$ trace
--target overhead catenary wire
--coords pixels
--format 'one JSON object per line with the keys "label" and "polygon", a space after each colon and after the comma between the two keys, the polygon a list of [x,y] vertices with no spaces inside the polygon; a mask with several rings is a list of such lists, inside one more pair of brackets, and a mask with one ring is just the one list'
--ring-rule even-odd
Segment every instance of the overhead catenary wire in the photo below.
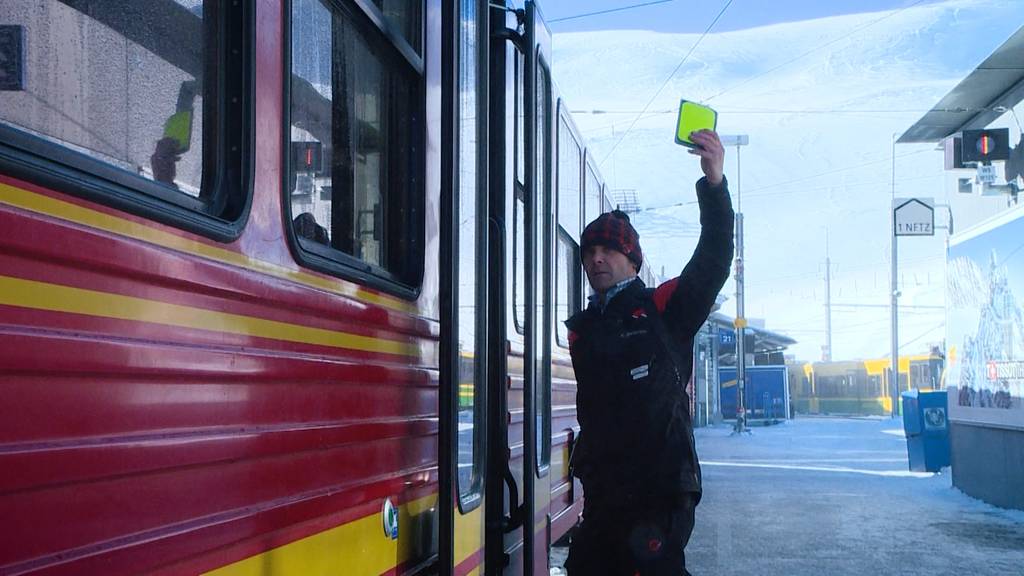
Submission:
{"label": "overhead catenary wire", "polygon": [[661,85],[655,93],[644,106],[642,111],[632,122],[626,130],[614,144],[611,149],[599,163],[599,167],[602,166],[607,159],[612,156],[620,143],[625,139],[644,113],[658,97],[662,91],[682,67],[691,55],[733,2],[733,0],[728,0],[723,7],[686,54]]}
{"label": "overhead catenary wire", "polygon": [[1005,265],[1011,259],[1019,252],[1024,248],[1024,243],[1019,245],[1006,256],[1002,260],[1002,264]]}
{"label": "overhead catenary wire", "polygon": [[[796,179],[763,186],[756,188],[745,194],[750,196],[769,195],[767,194],[755,194],[759,191],[806,181],[846,171],[865,167],[881,163],[891,162],[893,158],[888,157],[882,159],[870,161],[863,163],[839,168]],[[915,151],[904,154],[898,155],[895,158],[899,159],[924,153],[933,153],[936,151],[929,149]]]}
{"label": "overhead catenary wire", "polygon": [[[993,111],[989,108],[973,108],[959,107],[957,108],[931,109],[903,109],[881,108],[876,109],[856,108],[806,109],[741,108],[723,108],[717,109],[720,114],[791,114],[800,115],[831,114],[922,114],[928,112],[941,112],[956,113]],[[572,110],[571,113],[575,115],[582,114],[601,115],[608,114],[645,114],[649,116],[658,115],[677,114],[679,110],[669,109],[660,110],[596,109],[591,110]]]}
{"label": "overhead catenary wire", "polygon": [[[802,187],[795,189],[753,194],[753,199],[785,195],[806,193],[839,188],[877,187],[881,185],[887,185],[888,181],[864,181],[858,182],[809,187]],[[942,177],[942,175],[927,175],[901,179],[901,183],[905,183],[926,180],[936,180]]]}
{"label": "overhead catenary wire", "polygon": [[557,18],[549,20],[548,23],[555,23],[584,18],[587,17],[601,15],[618,12],[654,5],[672,2],[676,0],[656,0],[627,6],[626,6],[598,11]]}
{"label": "overhead catenary wire", "polygon": [[[930,111],[954,113],[998,111],[988,108],[949,108],[951,109],[927,110],[922,109],[916,110],[906,109],[892,110],[876,109],[838,109],[830,110],[822,109],[810,110],[788,109],[716,109],[722,115],[738,116],[775,115],[810,116],[826,115],[868,118],[881,118],[890,119],[893,115],[900,116],[912,114],[920,115]],[[639,114],[637,110],[599,110],[574,110],[570,112],[575,115],[605,115],[609,116]],[[678,114],[678,110],[659,110],[645,112],[638,118],[638,122],[662,116]],[[619,121],[596,125],[587,127],[587,133],[592,134],[614,128],[618,124],[622,124],[620,119]],[[599,141],[605,139],[601,137],[588,136],[588,140]]]}
{"label": "overhead catenary wire", "polygon": [[[751,285],[769,285],[773,283],[790,280],[807,279],[817,279],[820,275],[820,271],[810,271],[796,272],[789,274],[769,276],[759,276],[757,280],[747,283]],[[874,263],[844,266],[842,272],[836,272],[837,275],[847,275],[849,271],[869,271],[880,266],[886,265],[886,262],[879,261]],[[904,264],[920,264],[945,259],[945,255],[904,259]]]}
{"label": "overhead catenary wire", "polygon": [[895,16],[923,2],[925,0],[917,0],[911,4],[872,21],[832,40],[802,53],[797,56],[763,72],[756,74],[713,95],[705,99],[704,102],[709,102],[717,97],[729,92],[754,80],[760,78],[784,67],[817,51],[836,43],[887,19]]}
{"label": "overhead catenary wire", "polygon": [[[891,157],[870,161],[865,163],[843,167],[792,180],[765,185],[757,188],[750,192],[745,192],[743,196],[756,198],[769,196],[793,194],[830,188],[840,187],[840,185],[810,188],[802,188],[798,190],[786,190],[775,192],[757,192],[763,190],[798,183],[835,174],[840,172],[857,169],[876,164],[891,161]],[[663,210],[690,205],[696,205],[698,201],[694,200],[665,205],[642,208],[642,212]],[[931,149],[926,149],[899,155],[895,158],[903,158],[929,152],[935,152]],[[848,187],[865,186],[879,184],[875,182],[857,182],[841,185]],[[934,178],[933,174],[903,180],[908,181],[922,180]]]}
{"label": "overhead catenary wire", "polygon": [[[829,116],[856,118],[871,118],[886,119],[914,114],[919,115],[929,112],[962,113],[976,113],[998,111],[998,109],[984,108],[913,109],[881,109],[859,108],[809,109],[747,109],[717,108],[718,114],[733,116],[757,116],[786,115],[798,117]],[[585,110],[580,109],[570,111],[575,116],[589,115],[593,116],[606,115],[610,117],[639,114],[638,122],[678,114],[678,110],[649,110],[641,114],[641,110],[613,109],[615,110],[603,109]],[[587,132],[591,134],[615,128],[616,124],[621,124],[622,120],[587,127]],[[590,140],[596,139],[591,135]]]}
{"label": "overhead catenary wire", "polygon": [[1024,134],[1024,126],[1022,126],[1021,122],[1017,115],[1014,107],[1009,107],[1009,111],[1013,117],[1017,125],[1018,129],[1021,134]]}
{"label": "overhead catenary wire", "polygon": [[[876,326],[887,321],[884,317],[854,324],[847,324],[833,329],[833,333],[854,333],[863,332],[865,328]],[[773,326],[771,331],[795,333],[822,333],[826,331],[824,328],[796,327]]]}
{"label": "overhead catenary wire", "polygon": [[901,350],[912,344],[916,342],[922,338],[932,333],[936,330],[945,326],[945,319],[943,321],[919,334],[919,335],[912,339],[906,342],[904,342],[899,346],[900,350]]}

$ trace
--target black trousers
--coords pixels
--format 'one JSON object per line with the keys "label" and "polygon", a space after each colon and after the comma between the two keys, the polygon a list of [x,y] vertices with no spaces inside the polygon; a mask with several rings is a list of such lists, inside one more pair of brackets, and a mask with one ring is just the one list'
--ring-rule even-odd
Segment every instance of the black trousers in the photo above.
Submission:
{"label": "black trousers", "polygon": [[693,529],[696,497],[675,506],[634,506],[620,502],[611,503],[586,501],[583,522],[576,528],[565,565],[569,576],[690,576],[685,566],[685,549]]}

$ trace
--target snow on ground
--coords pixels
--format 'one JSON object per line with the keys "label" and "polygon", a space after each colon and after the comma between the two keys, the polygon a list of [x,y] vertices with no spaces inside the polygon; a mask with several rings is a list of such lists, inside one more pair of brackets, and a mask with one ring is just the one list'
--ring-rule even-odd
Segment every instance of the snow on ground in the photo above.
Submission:
{"label": "snow on ground", "polygon": [[705,497],[698,511],[698,525],[687,553],[693,574],[809,575],[814,574],[942,574],[1003,575],[1024,573],[1024,511],[1003,510],[969,497],[953,487],[948,468],[938,475],[908,472],[906,445],[900,420],[804,418],[771,428],[756,428],[749,437],[734,437],[726,427],[697,430],[698,448],[704,467]]}
{"label": "snow on ground", "polygon": [[[968,574],[974,576],[1024,574],[1024,512],[997,508],[970,497],[952,487],[948,468],[940,474],[909,473],[901,421],[888,419],[801,418],[774,427],[754,428],[750,436],[734,437],[726,426],[697,429],[697,448],[703,463],[704,497],[697,511],[697,525],[687,551],[687,566],[694,575],[780,576],[868,574],[925,575]],[[563,549],[555,551],[559,559],[564,558]]]}

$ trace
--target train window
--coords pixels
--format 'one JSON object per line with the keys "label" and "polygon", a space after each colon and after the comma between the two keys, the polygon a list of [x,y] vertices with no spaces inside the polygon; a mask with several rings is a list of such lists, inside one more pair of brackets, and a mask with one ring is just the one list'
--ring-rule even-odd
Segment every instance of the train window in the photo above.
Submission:
{"label": "train window", "polygon": [[482,110],[482,50],[485,46],[477,21],[488,12],[479,8],[479,0],[459,0],[457,115],[458,120],[457,157],[457,195],[456,220],[457,256],[453,264],[457,270],[457,291],[455,301],[457,320],[454,327],[457,345],[458,379],[457,474],[460,503],[465,513],[478,503],[481,490],[483,419],[481,392],[485,381],[486,293],[486,275],[480,274],[486,251],[486,234],[485,171],[480,168],[485,151],[482,145],[485,114]]}
{"label": "train window", "polygon": [[593,181],[595,180],[591,166],[592,158],[590,150],[584,151],[583,188],[582,194],[583,200],[583,211],[582,218],[584,226],[595,218],[599,214],[600,200],[598,195],[593,188]]}
{"label": "train window", "polygon": [[515,147],[514,162],[515,166],[516,182],[520,184],[525,184],[525,67],[525,55],[516,50],[515,79]]}
{"label": "train window", "polygon": [[550,72],[542,65],[538,65],[536,83],[536,125],[537,143],[535,153],[536,171],[534,234],[535,244],[541,248],[537,250],[536,283],[536,309],[532,312],[537,320],[533,324],[538,332],[536,338],[539,345],[536,352],[540,361],[536,370],[535,401],[537,465],[539,469],[544,469],[550,461],[550,372],[548,340],[540,337],[541,329],[545,332],[544,311],[550,304],[547,300],[550,269],[551,238],[548,201],[551,193],[550,173],[553,168],[550,161],[552,153],[551,146],[552,121]]}
{"label": "train window", "polygon": [[243,166],[249,120],[248,65],[249,8],[208,0],[149,3],[72,2],[51,0],[7,0],[0,9],[0,18],[13,32],[11,42],[19,51],[15,81],[0,93],[0,139],[4,144],[0,159],[14,174],[50,175],[50,185],[223,240],[237,236],[248,202]]}
{"label": "train window", "polygon": [[557,259],[555,267],[556,278],[555,329],[557,343],[564,347],[568,346],[568,331],[563,321],[580,309],[580,264],[578,247],[574,239],[580,234],[582,180],[581,182],[582,150],[565,116],[560,113],[558,131],[558,210]]}
{"label": "train window", "polygon": [[525,191],[525,82],[525,55],[516,51],[515,65],[514,110],[515,121],[514,150],[515,180],[514,184],[516,195],[513,208],[513,266],[514,270],[513,291],[513,318],[516,331],[521,334],[525,334],[526,297],[525,292]]}
{"label": "train window", "polygon": [[[601,184],[590,161],[586,162],[585,177],[585,183],[586,213],[585,217],[587,222],[593,221],[599,215],[605,211],[604,207],[603,194],[601,190]],[[588,160],[591,159],[588,153]]]}
{"label": "train window", "polygon": [[563,322],[581,309],[581,263],[579,247],[574,240],[563,228],[559,227],[557,235],[556,292],[555,322],[557,342],[561,347],[568,347],[568,329]]}
{"label": "train window", "polygon": [[580,146],[573,133],[564,115],[560,115],[559,120],[558,145],[558,222],[573,238],[580,234],[581,203],[581,195],[582,189],[581,174],[582,154]]}
{"label": "train window", "polygon": [[[364,5],[339,7],[338,3],[318,0],[295,0],[292,5],[289,152],[289,168],[285,191],[297,257],[306,264],[325,271],[351,277],[410,297],[422,274],[423,193],[421,153],[423,133],[422,62],[403,41],[385,33],[390,27],[379,27],[377,15],[363,13]],[[420,19],[418,9],[401,12],[406,17]],[[418,21],[411,27],[418,30],[421,25]]]}
{"label": "train window", "polygon": [[514,270],[513,293],[513,315],[515,327],[518,333],[525,334],[526,299],[525,292],[525,275],[526,271],[525,252],[525,203],[520,189],[517,193],[513,208],[514,213],[513,218],[514,222],[513,233],[513,266]]}
{"label": "train window", "polygon": [[405,0],[372,0],[387,21],[398,30],[406,42],[414,49],[416,53],[421,54],[422,18],[422,2]]}

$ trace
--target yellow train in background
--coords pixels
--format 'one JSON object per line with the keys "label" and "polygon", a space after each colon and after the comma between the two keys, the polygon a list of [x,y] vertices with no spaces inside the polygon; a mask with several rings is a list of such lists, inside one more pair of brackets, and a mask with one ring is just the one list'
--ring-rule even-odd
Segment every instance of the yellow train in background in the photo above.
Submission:
{"label": "yellow train in background", "polygon": [[[892,401],[889,371],[891,362],[889,358],[876,359],[788,364],[791,408],[797,414],[831,414],[886,415],[891,413]],[[928,354],[899,356],[899,392],[911,389],[930,390],[942,388],[944,357],[937,349]]]}

